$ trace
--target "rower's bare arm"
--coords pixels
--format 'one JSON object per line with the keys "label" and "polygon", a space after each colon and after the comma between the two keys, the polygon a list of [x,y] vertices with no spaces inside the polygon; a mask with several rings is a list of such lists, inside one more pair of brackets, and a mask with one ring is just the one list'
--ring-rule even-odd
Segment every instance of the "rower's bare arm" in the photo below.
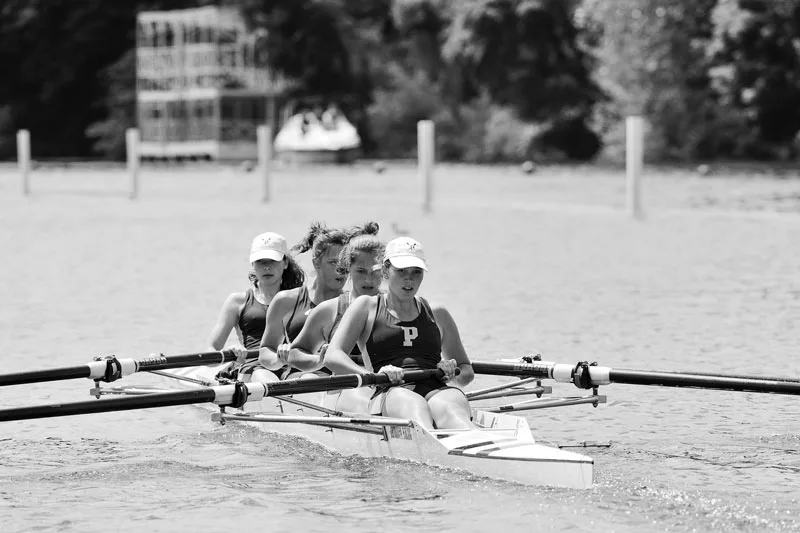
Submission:
{"label": "rower's bare arm", "polygon": [[472,382],[474,378],[474,372],[469,358],[463,345],[458,328],[452,316],[446,308],[442,306],[435,306],[433,310],[436,321],[440,329],[442,336],[442,358],[455,360],[460,371],[459,375],[449,382],[450,385],[462,388]]}
{"label": "rower's bare arm", "polygon": [[278,358],[277,351],[278,346],[282,341],[284,337],[284,330],[283,319],[293,306],[294,300],[292,291],[281,291],[273,298],[267,310],[266,325],[262,338],[259,351],[259,363],[264,367],[270,370],[277,370],[283,366],[283,362]]}
{"label": "rower's bare arm", "polygon": [[236,326],[240,310],[245,298],[245,293],[231,293],[225,301],[219,314],[217,321],[211,331],[208,342],[210,347],[214,350],[220,350],[224,347],[232,329]]}
{"label": "rower's bare arm", "polygon": [[286,360],[289,365],[302,371],[312,371],[322,368],[324,355],[318,352],[325,340],[324,330],[331,317],[331,305],[334,315],[338,304],[336,299],[328,300],[311,310],[301,331],[291,344]]}
{"label": "rower's bare arm", "polygon": [[335,374],[346,374],[350,373],[361,374],[367,370],[353,361],[349,355],[364,332],[369,314],[372,298],[368,296],[360,296],[350,305],[342,317],[341,321],[330,342],[324,357],[324,365]]}

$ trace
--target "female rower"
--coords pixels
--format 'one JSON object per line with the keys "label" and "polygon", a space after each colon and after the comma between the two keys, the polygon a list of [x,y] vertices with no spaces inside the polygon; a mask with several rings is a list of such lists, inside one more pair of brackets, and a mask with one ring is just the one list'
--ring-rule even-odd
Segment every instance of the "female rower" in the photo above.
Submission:
{"label": "female rower", "polygon": [[[292,367],[307,372],[323,369],[324,356],[329,342],[347,308],[357,298],[362,295],[373,296],[379,293],[382,280],[381,267],[385,246],[375,234],[365,234],[354,237],[343,248],[339,257],[339,271],[349,274],[352,287],[337,298],[325,301],[311,311],[303,328],[291,344],[279,345],[278,356]],[[354,412],[366,412],[368,408],[369,389],[359,389],[342,390],[337,405],[338,409]],[[360,352],[356,345],[350,355],[356,360],[361,361]]]}
{"label": "female rower", "polygon": [[[353,300],[363,295],[373,296],[378,294],[382,282],[381,267],[385,246],[374,234],[366,234],[355,237],[344,246],[339,257],[339,271],[350,276],[352,290],[343,292],[338,298],[325,301],[311,311],[303,328],[292,343],[279,346],[279,356],[293,367],[303,371],[314,371],[323,367],[324,352],[333,333],[338,326],[342,316]],[[351,355],[360,356],[357,345]]]}
{"label": "female rower", "polygon": [[319,223],[313,223],[304,239],[291,249],[297,253],[312,252],[312,263],[316,276],[310,287],[306,285],[290,290],[278,293],[273,300],[267,312],[265,330],[261,340],[259,362],[261,366],[272,371],[283,370],[284,375],[288,375],[290,367],[284,368],[287,363],[278,356],[278,349],[281,344],[292,342],[302,329],[311,310],[322,302],[340,295],[347,276],[338,270],[338,256],[343,247],[355,233],[377,232],[377,224],[369,223],[363,228],[351,232],[328,228]]}
{"label": "female rower", "polygon": [[232,329],[235,329],[239,343],[229,347],[237,354],[239,364],[243,362],[247,350],[258,349],[266,324],[266,315],[268,307],[278,292],[302,286],[304,279],[304,272],[290,255],[286,241],[282,236],[276,233],[268,232],[256,236],[252,242],[249,258],[251,266],[249,277],[251,286],[246,291],[231,293],[225,301],[216,323],[212,329],[209,340],[209,344],[213,351],[223,349]]}
{"label": "female rower", "polygon": [[[372,398],[370,411],[392,417],[416,419],[426,428],[472,428],[470,406],[461,388],[470,383],[474,377],[472,367],[461,341],[458,329],[450,313],[442,306],[431,306],[425,299],[416,296],[427,268],[422,245],[414,239],[402,236],[387,243],[381,272],[389,287],[385,294],[358,297],[348,308],[333,336],[325,354],[324,363],[335,374],[377,372],[387,374],[393,386],[377,388]],[[401,386],[404,370],[440,368],[445,377]],[[360,349],[367,370],[356,364],[348,355],[356,343]],[[454,374],[457,367],[461,374]]]}

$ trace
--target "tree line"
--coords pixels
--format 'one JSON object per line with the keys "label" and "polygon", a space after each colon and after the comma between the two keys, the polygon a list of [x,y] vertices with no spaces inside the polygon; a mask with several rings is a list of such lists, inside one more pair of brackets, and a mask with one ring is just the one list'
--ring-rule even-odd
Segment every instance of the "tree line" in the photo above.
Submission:
{"label": "tree line", "polygon": [[265,44],[272,67],[299,81],[293,97],[315,96],[338,101],[360,131],[368,157],[411,157],[416,151],[416,122],[425,118],[436,121],[438,159],[478,162],[534,160],[549,161],[619,159],[624,150],[624,116],[637,113],[646,117],[646,157],[659,161],[734,159],[785,161],[796,159],[800,145],[800,0],[327,0],[79,0],[0,0],[0,158],[14,158],[16,130],[31,129],[34,157],[123,157],[125,129],[135,124],[135,22],[137,12],[221,5],[238,7],[251,26],[268,29]]}

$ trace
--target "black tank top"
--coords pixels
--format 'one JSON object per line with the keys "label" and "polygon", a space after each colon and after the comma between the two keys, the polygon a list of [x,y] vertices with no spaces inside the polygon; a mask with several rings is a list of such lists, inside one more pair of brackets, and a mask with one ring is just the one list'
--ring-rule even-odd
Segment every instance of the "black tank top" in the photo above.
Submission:
{"label": "black tank top", "polygon": [[375,320],[366,345],[373,368],[377,372],[381,367],[389,364],[406,369],[434,369],[441,360],[441,335],[428,302],[422,298],[416,298],[420,313],[413,321],[401,321],[389,313],[386,303],[386,294],[377,295],[377,307]]}
{"label": "black tank top", "polygon": [[300,288],[300,290],[296,300],[294,308],[285,325],[285,330],[286,342],[290,342],[294,340],[301,331],[309,313],[316,305],[311,300],[307,287],[305,285]]}
{"label": "black tank top", "polygon": [[[329,343],[332,338],[334,333],[338,327],[342,317],[349,306],[352,302],[352,292],[346,292],[338,297],[337,304],[337,313],[336,315],[330,331],[326,340]],[[349,354],[352,356],[358,356],[358,360],[359,362],[361,353],[358,345],[355,345]]]}
{"label": "black tank top", "polygon": [[250,349],[258,349],[266,326],[266,315],[268,306],[261,303],[256,299],[252,287],[246,291],[246,298],[239,315],[238,321],[237,325],[242,335],[242,342],[245,348]]}

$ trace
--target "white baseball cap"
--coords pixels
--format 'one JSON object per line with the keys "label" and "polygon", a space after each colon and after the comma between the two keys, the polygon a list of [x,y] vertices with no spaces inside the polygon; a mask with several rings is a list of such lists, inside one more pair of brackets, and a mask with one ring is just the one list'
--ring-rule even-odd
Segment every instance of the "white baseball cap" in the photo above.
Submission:
{"label": "white baseball cap", "polygon": [[266,232],[257,236],[252,242],[249,259],[250,263],[263,259],[270,259],[276,261],[281,261],[288,253],[288,248],[287,243],[283,236],[272,232]]}
{"label": "white baseball cap", "polygon": [[427,265],[422,245],[414,239],[407,237],[400,237],[390,241],[386,247],[384,255],[384,261],[388,260],[394,267],[402,269],[403,268],[417,267],[427,271]]}

